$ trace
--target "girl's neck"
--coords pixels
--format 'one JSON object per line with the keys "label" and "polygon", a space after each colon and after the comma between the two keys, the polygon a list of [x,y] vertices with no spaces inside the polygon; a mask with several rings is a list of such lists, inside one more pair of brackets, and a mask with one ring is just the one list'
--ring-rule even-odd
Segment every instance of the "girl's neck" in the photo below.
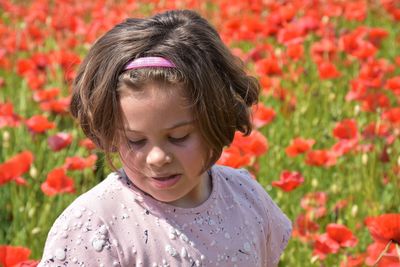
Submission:
{"label": "girl's neck", "polygon": [[212,190],[213,185],[212,178],[211,170],[208,170],[202,174],[202,178],[200,179],[199,186],[195,187],[190,193],[189,191],[188,197],[171,202],[167,203],[169,204],[177,207],[184,208],[194,208],[202,204],[203,203],[210,197]]}

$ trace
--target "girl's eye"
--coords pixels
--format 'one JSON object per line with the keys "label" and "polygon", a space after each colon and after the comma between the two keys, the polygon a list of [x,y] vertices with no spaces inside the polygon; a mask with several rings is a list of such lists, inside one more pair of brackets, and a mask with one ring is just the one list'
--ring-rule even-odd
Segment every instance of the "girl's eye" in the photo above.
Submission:
{"label": "girl's eye", "polygon": [[132,141],[134,140],[128,140],[129,144],[132,145],[137,146],[141,146],[145,144],[145,139],[140,139],[142,140],[138,140]]}
{"label": "girl's eye", "polygon": [[169,137],[169,140],[174,143],[179,143],[185,141],[189,136],[189,134],[186,135],[182,137],[177,138],[175,137]]}

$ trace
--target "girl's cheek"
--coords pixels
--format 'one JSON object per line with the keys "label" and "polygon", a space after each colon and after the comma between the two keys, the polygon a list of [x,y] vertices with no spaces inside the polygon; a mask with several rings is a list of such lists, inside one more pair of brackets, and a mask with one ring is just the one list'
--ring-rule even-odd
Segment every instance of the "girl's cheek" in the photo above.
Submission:
{"label": "girl's cheek", "polygon": [[141,152],[136,151],[133,149],[128,145],[122,145],[119,150],[120,156],[123,160],[130,162],[132,162],[134,159],[135,161],[138,160],[140,157]]}

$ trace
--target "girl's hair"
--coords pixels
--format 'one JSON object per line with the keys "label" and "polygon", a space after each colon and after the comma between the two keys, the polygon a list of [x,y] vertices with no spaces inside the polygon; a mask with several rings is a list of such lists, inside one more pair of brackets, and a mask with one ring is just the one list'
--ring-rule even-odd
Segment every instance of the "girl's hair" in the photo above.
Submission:
{"label": "girl's hair", "polygon": [[[257,102],[260,86],[255,78],[246,74],[241,60],[234,56],[223,43],[216,30],[204,19],[194,11],[186,10],[174,10],[158,14],[146,19],[128,19],[116,26],[96,41],[81,64],[74,82],[70,109],[73,116],[77,119],[86,135],[98,146],[103,149],[110,164],[110,153],[114,152],[122,140],[118,131],[123,128],[123,119],[119,101],[120,89],[139,89],[148,82],[183,86],[197,126],[210,152],[206,168],[215,163],[221,155],[223,147],[229,145],[233,140],[235,131],[238,130],[247,135],[251,133],[250,107]],[[166,58],[175,64],[177,68],[161,68],[153,67],[124,71],[124,67],[134,58],[156,56]]]}

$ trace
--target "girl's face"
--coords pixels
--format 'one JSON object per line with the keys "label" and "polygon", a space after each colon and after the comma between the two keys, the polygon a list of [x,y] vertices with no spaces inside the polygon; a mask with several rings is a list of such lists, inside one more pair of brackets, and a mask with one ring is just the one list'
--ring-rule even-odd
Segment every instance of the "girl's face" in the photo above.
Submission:
{"label": "girl's face", "polygon": [[124,169],[130,180],[140,189],[160,201],[183,207],[195,207],[207,199],[211,191],[211,182],[206,172],[200,173],[204,166],[208,151],[198,130],[194,123],[192,113],[184,96],[184,90],[179,86],[160,86],[156,83],[148,83],[140,90],[125,89],[121,92],[120,103],[124,119],[124,128],[127,139],[119,145],[119,151]]}

